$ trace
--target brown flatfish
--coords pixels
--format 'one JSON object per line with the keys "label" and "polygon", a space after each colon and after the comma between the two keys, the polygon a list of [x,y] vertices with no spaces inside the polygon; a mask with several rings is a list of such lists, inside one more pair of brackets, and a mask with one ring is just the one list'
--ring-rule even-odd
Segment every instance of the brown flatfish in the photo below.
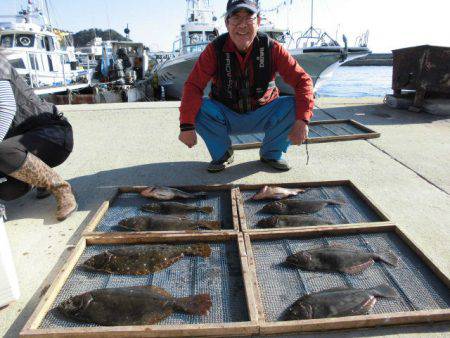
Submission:
{"label": "brown flatfish", "polygon": [[346,203],[344,201],[336,200],[327,199],[323,200],[285,200],[272,202],[264,206],[261,211],[265,213],[286,215],[307,214],[318,212],[328,205],[341,205]]}
{"label": "brown flatfish", "polygon": [[154,186],[149,186],[140,192],[140,195],[144,197],[159,200],[171,200],[179,198],[180,199],[193,199],[204,198],[208,195],[204,192],[189,193],[178,189],[168,187]]}
{"label": "brown flatfish", "polygon": [[155,216],[138,216],[122,220],[117,224],[121,227],[130,231],[174,231],[193,230],[203,228],[211,230],[219,230],[221,227],[221,221],[197,220],[193,220],[181,217],[171,216],[153,215]]}
{"label": "brown flatfish", "polygon": [[304,189],[288,188],[279,187],[273,186],[264,186],[261,190],[252,197],[253,200],[262,200],[267,199],[278,200],[297,195],[300,193],[302,193],[306,191]]}
{"label": "brown flatfish", "polygon": [[389,286],[384,284],[368,289],[342,288],[334,288],[315,293],[308,294],[300,298],[286,311],[284,320],[298,320],[337,317],[360,315],[368,314],[374,306],[377,301],[376,297],[391,298],[397,298],[395,290]]}
{"label": "brown flatfish", "polygon": [[277,215],[273,216],[260,220],[257,224],[257,226],[263,228],[280,228],[289,227],[308,226],[312,226],[332,224],[332,222],[310,215]]}
{"label": "brown flatfish", "polygon": [[176,202],[161,202],[159,203],[153,203],[142,205],[141,208],[142,211],[155,212],[165,214],[183,214],[197,212],[206,213],[210,213],[213,211],[213,207],[209,206],[200,206],[192,205]]}
{"label": "brown flatfish", "polygon": [[210,256],[211,252],[211,248],[208,244],[200,243],[201,244],[181,245],[155,245],[135,246],[105,251],[90,258],[83,263],[83,267],[91,270],[114,274],[144,275],[161,271],[177,262],[186,255],[191,256],[198,256],[206,258]]}
{"label": "brown flatfish", "polygon": [[148,325],[155,324],[166,318],[175,312],[185,313],[191,315],[206,315],[212,305],[211,299],[209,294],[201,294],[183,298],[178,298],[174,297],[164,289],[154,286],[135,286],[131,287],[98,289],[74,296],[61,303],[57,308],[67,318],[81,322],[94,323],[103,326]]}
{"label": "brown flatfish", "polygon": [[324,247],[306,250],[295,253],[286,258],[286,263],[292,266],[312,271],[337,271],[352,274],[356,274],[361,272],[373,265],[375,261],[381,261],[396,267],[398,263],[398,257],[390,251],[379,253],[368,252],[353,248],[346,247],[338,245]]}

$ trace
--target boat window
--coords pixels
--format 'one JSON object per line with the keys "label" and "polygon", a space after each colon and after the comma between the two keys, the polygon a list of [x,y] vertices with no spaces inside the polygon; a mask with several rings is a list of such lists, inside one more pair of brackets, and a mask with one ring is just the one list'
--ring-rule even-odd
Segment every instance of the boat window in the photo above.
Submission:
{"label": "boat window", "polygon": [[39,70],[38,61],[37,63],[36,55],[34,54],[29,54],[29,58],[31,67],[33,70]]}
{"label": "boat window", "polygon": [[15,46],[18,47],[33,47],[34,45],[35,36],[32,34],[16,34],[15,37]]}
{"label": "boat window", "polygon": [[20,69],[24,69],[26,68],[24,62],[22,58],[17,58],[19,59],[15,59],[9,60],[9,62],[13,68]]}
{"label": "boat window", "polygon": [[54,51],[55,47],[54,48],[54,43],[52,37],[49,36],[45,36],[45,46],[47,51]]}
{"label": "boat window", "polygon": [[1,47],[8,48],[12,48],[13,46],[14,35],[12,34],[3,34],[5,35],[1,35],[0,44]]}
{"label": "boat window", "polygon": [[42,49],[46,49],[45,44],[44,38],[41,36],[36,36],[37,42],[36,44],[37,48]]}

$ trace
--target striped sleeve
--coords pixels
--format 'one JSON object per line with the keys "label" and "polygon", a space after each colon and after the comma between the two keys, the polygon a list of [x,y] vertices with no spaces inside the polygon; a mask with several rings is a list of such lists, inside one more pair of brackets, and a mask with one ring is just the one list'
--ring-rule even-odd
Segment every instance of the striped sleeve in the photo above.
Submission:
{"label": "striped sleeve", "polygon": [[10,82],[4,80],[0,80],[0,142],[3,140],[9,129],[16,113],[16,103],[13,91]]}

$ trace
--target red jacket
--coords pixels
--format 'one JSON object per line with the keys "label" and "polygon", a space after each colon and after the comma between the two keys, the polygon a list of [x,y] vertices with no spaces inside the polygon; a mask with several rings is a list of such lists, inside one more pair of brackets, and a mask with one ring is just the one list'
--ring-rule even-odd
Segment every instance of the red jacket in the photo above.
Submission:
{"label": "red jacket", "polygon": [[[296,116],[299,121],[300,119],[309,121],[313,115],[314,100],[313,93],[313,83],[310,77],[283,46],[274,40],[272,51],[272,74],[271,79],[274,80],[277,72],[280,74],[284,81],[295,89]],[[180,109],[180,124],[195,124],[195,119],[202,103],[203,92],[211,78],[214,84],[218,79],[217,59],[214,46],[211,42],[201,54],[195,65],[184,86],[182,99]],[[238,61],[243,71],[246,67],[250,67],[249,72],[253,72],[253,67],[251,67],[251,47],[244,58],[239,52],[230,38],[225,44],[224,51],[229,52],[235,52]],[[270,88],[266,93],[263,98],[266,104],[279,97],[277,88]]]}

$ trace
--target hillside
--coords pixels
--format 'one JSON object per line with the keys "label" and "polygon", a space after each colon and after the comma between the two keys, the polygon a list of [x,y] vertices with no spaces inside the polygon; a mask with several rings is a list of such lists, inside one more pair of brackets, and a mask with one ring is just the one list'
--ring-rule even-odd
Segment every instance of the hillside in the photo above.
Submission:
{"label": "hillside", "polygon": [[73,35],[73,42],[75,47],[86,46],[88,42],[92,41],[96,37],[100,37],[104,40],[128,41],[131,41],[114,30],[103,30],[95,28],[93,29],[83,30],[74,34]]}

